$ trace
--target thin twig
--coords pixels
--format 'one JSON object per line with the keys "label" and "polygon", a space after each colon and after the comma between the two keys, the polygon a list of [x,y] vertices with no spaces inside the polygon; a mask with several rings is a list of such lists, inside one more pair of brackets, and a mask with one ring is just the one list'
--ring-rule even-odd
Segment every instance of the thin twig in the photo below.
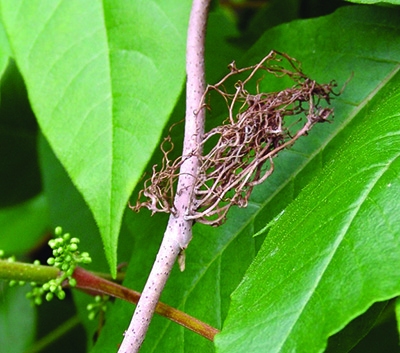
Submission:
{"label": "thin twig", "polygon": [[186,60],[187,82],[187,90],[185,128],[185,136],[182,157],[183,162],[180,168],[180,173],[177,190],[174,202],[174,210],[171,214],[157,257],[147,281],[131,321],[119,350],[118,353],[131,353],[138,352],[143,342],[161,294],[177,257],[179,256],[181,269],[184,269],[184,252],[192,237],[192,221],[185,218],[192,210],[192,204],[193,190],[197,177],[199,162],[196,154],[203,138],[205,113],[203,109],[199,109],[205,88],[204,57],[204,50],[206,27],[210,0],[193,0],[188,29]]}

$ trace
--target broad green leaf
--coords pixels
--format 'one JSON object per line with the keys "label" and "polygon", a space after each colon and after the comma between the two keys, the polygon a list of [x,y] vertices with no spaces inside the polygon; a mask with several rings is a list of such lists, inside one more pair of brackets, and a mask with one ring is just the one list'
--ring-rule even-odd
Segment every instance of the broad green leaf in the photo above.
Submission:
{"label": "broad green leaf", "polygon": [[216,340],[218,352],[266,351],[271,352],[322,352],[326,346],[327,338],[341,329],[375,302],[386,300],[400,294],[400,205],[397,198],[400,193],[400,73],[397,73],[358,116],[356,122],[348,131],[349,137],[323,170],[300,194],[296,200],[287,207],[284,214],[270,232],[243,280],[233,294],[231,308],[223,330]]}
{"label": "broad green leaf", "polygon": [[0,249],[3,249],[7,255],[21,254],[32,248],[35,244],[45,233],[49,226],[49,222],[47,202],[43,194],[42,194],[30,200],[15,206],[0,209]]}
{"label": "broad green leaf", "polygon": [[[400,46],[398,32],[399,15],[396,11],[380,8],[354,7],[342,9],[330,16],[309,20],[298,21],[280,26],[267,32],[245,57],[237,62],[238,67],[255,64],[272,49],[277,49],[301,60],[305,72],[321,82],[327,82],[336,78],[341,86],[355,70],[354,77],[342,96],[334,100],[336,115],[334,123],[319,126],[290,150],[276,158],[274,175],[263,185],[255,189],[252,200],[247,209],[232,209],[226,224],[216,229],[197,224],[194,228],[194,237],[187,250],[187,265],[184,273],[174,270],[161,298],[165,303],[179,308],[220,329],[228,311],[231,293],[240,282],[247,267],[253,260],[263,236],[252,238],[253,234],[264,227],[268,221],[277,216],[321,168],[344,141],[348,126],[358,119],[358,114],[399,69]],[[141,213],[133,218],[131,228],[136,242],[125,285],[140,290],[148,274],[164,230],[158,215],[144,224],[137,217],[142,217]],[[142,348],[143,352],[185,351],[190,352],[214,352],[214,347],[210,342],[163,318],[154,317],[147,338]],[[100,352],[102,347],[114,347],[122,340],[121,331],[126,329],[134,308],[128,304],[117,302],[109,317],[95,352]],[[268,80],[269,86],[263,87],[268,91],[282,88],[282,83]],[[376,31],[377,24],[381,30]]]}
{"label": "broad green leaf", "polygon": [[0,4],[3,20],[13,53],[27,86],[31,103],[42,130],[64,167],[90,207],[101,233],[108,262],[114,275],[116,270],[117,241],[123,212],[129,197],[159,139],[161,130],[172,109],[182,87],[184,76],[185,37],[190,4],[189,0],[181,2],[153,0],[145,3],[136,1],[110,0],[99,1],[71,0],[42,1],[2,0]]}
{"label": "broad green leaf", "polygon": [[1,352],[14,353],[23,353],[30,344],[35,334],[35,322],[36,314],[35,310],[25,296],[29,289],[27,286],[10,288],[4,281],[0,281],[0,332]]}

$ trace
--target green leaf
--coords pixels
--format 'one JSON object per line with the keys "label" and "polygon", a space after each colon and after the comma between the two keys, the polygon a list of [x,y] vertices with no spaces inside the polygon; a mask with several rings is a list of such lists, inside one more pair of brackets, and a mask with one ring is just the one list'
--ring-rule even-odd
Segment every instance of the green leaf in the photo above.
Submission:
{"label": "green leaf", "polygon": [[7,255],[16,255],[21,254],[32,248],[35,244],[45,233],[49,225],[49,220],[47,202],[43,194],[21,204],[14,206],[0,209],[0,249],[3,249]]}
{"label": "green leaf", "polygon": [[36,314],[35,309],[31,306],[29,301],[24,297],[29,290],[29,286],[9,288],[3,280],[0,284],[0,333],[1,351],[9,353],[23,353],[32,341],[35,333],[35,322]]}
{"label": "green leaf", "polygon": [[[234,208],[230,211],[227,223],[220,228],[212,228],[199,224],[195,224],[193,240],[187,250],[185,272],[181,274],[178,268],[174,269],[163,293],[161,300],[190,314],[220,329],[228,311],[231,293],[241,281],[247,267],[253,260],[263,236],[251,237],[255,232],[263,228],[267,222],[277,216],[321,168],[344,141],[348,125],[352,125],[358,114],[387,82],[399,68],[400,46],[398,31],[399,15],[391,9],[356,7],[342,9],[333,15],[312,20],[305,20],[283,25],[267,32],[245,58],[237,60],[238,66],[253,65],[273,48],[286,52],[302,61],[305,72],[323,83],[336,78],[341,86],[350,76],[352,71],[358,68],[353,79],[342,96],[334,100],[336,115],[334,123],[318,126],[290,150],[280,155],[275,161],[276,168],[272,177],[264,184],[255,188],[253,197],[247,209]],[[141,211],[138,216],[133,214],[129,224],[134,240],[134,249],[125,285],[140,291],[153,263],[165,226],[165,217],[158,215],[146,221],[144,216],[149,216],[149,212]],[[142,350],[148,352],[184,351],[189,352],[214,352],[214,347],[210,342],[166,319],[154,316]],[[122,341],[122,333],[128,326],[134,307],[117,300],[115,306],[108,314],[106,324],[94,352],[101,352],[106,348],[112,349]],[[268,80],[270,86],[266,90],[273,90],[283,83]],[[371,42],[357,40],[357,38],[369,38]],[[217,82],[214,78],[209,78],[210,83]],[[377,24],[381,30],[376,31]],[[332,32],[332,28],[340,29]]]}
{"label": "green leaf", "polygon": [[248,270],[242,282],[232,295],[232,305],[222,333],[215,339],[219,352],[265,351],[272,352],[322,352],[326,346],[327,338],[341,329],[375,302],[386,300],[400,294],[400,206],[398,202],[400,191],[400,73],[397,73],[374,98],[368,107],[358,114],[356,123],[347,131],[349,135],[338,152],[332,156],[326,167],[300,194],[270,232],[256,258]]}
{"label": "green leaf", "polygon": [[184,76],[185,34],[190,5],[189,1],[147,1],[145,7],[141,2],[65,0],[32,2],[1,0],[2,17],[14,56],[26,83],[33,108],[42,130],[64,167],[90,207],[101,233],[107,258],[113,274],[116,270],[117,240],[124,208],[130,195],[159,139],[161,130],[172,109],[182,87]]}

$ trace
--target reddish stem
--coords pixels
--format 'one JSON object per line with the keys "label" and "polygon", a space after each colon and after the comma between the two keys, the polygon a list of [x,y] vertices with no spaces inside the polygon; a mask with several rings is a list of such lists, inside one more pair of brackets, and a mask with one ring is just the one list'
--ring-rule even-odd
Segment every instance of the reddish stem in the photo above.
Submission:
{"label": "reddish stem", "polygon": [[178,180],[177,191],[174,201],[174,211],[171,215],[158,253],[144,288],[142,296],[138,303],[128,328],[125,332],[124,339],[117,353],[137,353],[142,345],[155,309],[177,257],[181,270],[184,270],[184,252],[192,237],[192,227],[193,221],[186,218],[194,209],[194,188],[196,179],[198,175],[199,161],[196,155],[200,153],[199,148],[204,132],[205,111],[201,107],[201,101],[205,88],[204,59],[204,47],[209,4],[211,0],[193,0],[188,30],[186,58],[186,68],[187,74],[185,134],[182,157],[184,161],[180,168],[180,175]]}
{"label": "reddish stem", "polygon": [[[79,267],[77,267],[74,272],[73,277],[77,282],[76,288],[78,288],[93,295],[100,294],[104,294],[125,300],[131,303],[137,304],[140,297],[140,293],[120,285],[97,276]],[[192,331],[197,333],[213,342],[214,336],[220,331],[215,328],[183,312],[169,306],[163,303],[159,302],[156,307],[155,312],[160,315],[165,317]]]}

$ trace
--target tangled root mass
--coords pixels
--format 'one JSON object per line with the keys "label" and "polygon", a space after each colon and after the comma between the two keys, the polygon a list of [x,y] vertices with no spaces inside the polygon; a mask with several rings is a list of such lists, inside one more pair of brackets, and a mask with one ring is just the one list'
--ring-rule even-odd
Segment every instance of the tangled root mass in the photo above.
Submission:
{"label": "tangled root mass", "polygon": [[[130,207],[136,211],[145,206],[154,213],[159,212],[176,213],[173,202],[180,167],[185,159],[195,156],[200,160],[200,169],[195,181],[190,210],[186,217],[197,222],[217,226],[222,224],[226,219],[227,212],[232,205],[246,207],[253,188],[267,179],[274,170],[273,158],[282,150],[291,147],[298,138],[307,134],[316,123],[325,122],[333,115],[333,108],[329,107],[336,83],[320,84],[303,74],[299,62],[283,53],[272,51],[258,64],[247,68],[237,69],[234,62],[229,66],[230,72],[217,84],[208,86],[203,97],[203,104],[199,109],[206,107],[205,100],[211,91],[217,92],[227,103],[228,116],[223,124],[205,133],[202,144],[198,149],[188,156],[184,156],[172,161],[167,156],[174,147],[170,137],[166,138],[161,146],[164,155],[161,167],[157,172],[157,166],[153,166],[153,175],[145,181],[144,188],[140,193],[136,205]],[[273,74],[277,77],[289,77],[294,83],[292,87],[278,92],[266,93],[260,91],[260,84],[264,77],[258,78],[261,74]],[[246,79],[235,82],[233,92],[229,92],[225,87],[227,80],[243,73],[247,74]],[[250,93],[245,86],[256,80],[255,93]],[[218,141],[203,155],[204,146],[214,139]],[[290,70],[284,67],[283,63],[289,64]],[[326,107],[321,106],[322,101],[326,103]]]}

